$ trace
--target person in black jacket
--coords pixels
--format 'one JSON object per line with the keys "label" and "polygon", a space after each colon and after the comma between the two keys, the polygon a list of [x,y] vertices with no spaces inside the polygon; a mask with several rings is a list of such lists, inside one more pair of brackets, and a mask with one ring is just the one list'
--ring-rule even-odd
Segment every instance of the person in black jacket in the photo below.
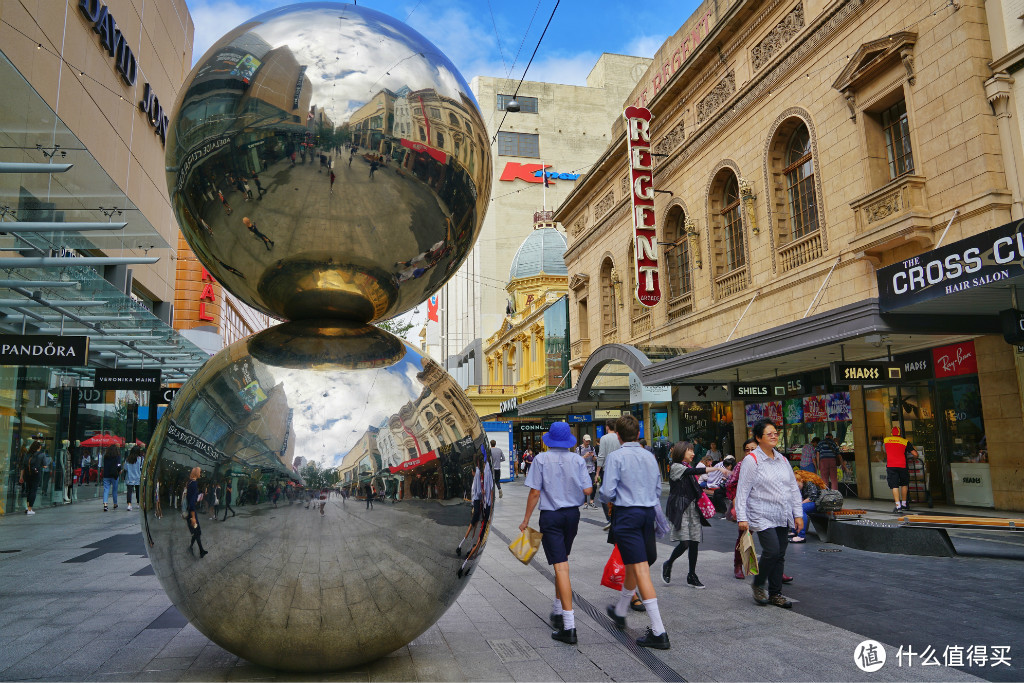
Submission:
{"label": "person in black jacket", "polygon": [[191,541],[189,547],[190,552],[193,552],[193,546],[198,544],[200,552],[200,559],[209,553],[203,547],[201,540],[201,528],[198,519],[197,507],[198,509],[199,487],[197,481],[201,473],[200,467],[195,467],[190,471],[189,481],[186,488],[187,511],[188,513],[187,522],[191,536]]}
{"label": "person in black jacket", "polygon": [[22,461],[19,482],[25,485],[26,493],[26,515],[35,515],[33,508],[39,484],[43,464],[42,441],[36,440],[29,447]]}
{"label": "person in black jacket", "polygon": [[794,472],[801,490],[803,513],[803,528],[788,540],[792,543],[805,543],[809,520],[808,513],[815,511],[817,502],[823,490],[827,491],[828,487],[823,479],[813,472],[798,470]]}
{"label": "person in black jacket", "polygon": [[671,572],[674,561],[681,556],[684,550],[688,550],[689,571],[687,577],[687,583],[691,588],[700,589],[705,588],[695,573],[700,541],[704,540],[702,527],[711,525],[705,518],[697,503],[703,493],[697,482],[696,477],[712,471],[726,472],[725,468],[719,467],[702,468],[692,467],[695,453],[692,445],[688,442],[677,442],[671,450],[670,456],[672,463],[669,472],[670,491],[666,507],[666,516],[671,525],[670,539],[678,543],[667,561],[663,564],[662,573],[663,582],[668,585],[671,581]]}
{"label": "person in black jacket", "polygon": [[108,511],[108,498],[112,490],[113,505],[113,509],[118,509],[117,498],[117,491],[118,479],[121,469],[121,455],[118,446],[111,444],[107,448],[103,455],[102,461],[103,493],[103,508],[104,512]]}

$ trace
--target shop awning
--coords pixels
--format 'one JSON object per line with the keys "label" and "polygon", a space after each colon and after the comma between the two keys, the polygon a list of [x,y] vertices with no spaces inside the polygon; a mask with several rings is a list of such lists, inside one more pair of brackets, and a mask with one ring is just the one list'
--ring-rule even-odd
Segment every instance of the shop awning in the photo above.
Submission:
{"label": "shop awning", "polygon": [[401,145],[414,151],[427,154],[442,164],[446,164],[448,160],[447,153],[419,142],[412,141],[404,138],[400,138]]}
{"label": "shop awning", "polygon": [[419,466],[438,459],[437,452],[432,450],[418,457],[403,462],[396,466],[392,466],[388,468],[391,473],[395,474],[412,470]]}
{"label": "shop awning", "polygon": [[953,343],[984,334],[1000,332],[999,320],[991,315],[944,316],[930,315],[883,315],[878,300],[872,298],[693,352],[647,367],[639,374],[645,385],[699,382],[719,383],[751,381],[826,367],[834,361],[882,360],[891,352],[897,354]]}

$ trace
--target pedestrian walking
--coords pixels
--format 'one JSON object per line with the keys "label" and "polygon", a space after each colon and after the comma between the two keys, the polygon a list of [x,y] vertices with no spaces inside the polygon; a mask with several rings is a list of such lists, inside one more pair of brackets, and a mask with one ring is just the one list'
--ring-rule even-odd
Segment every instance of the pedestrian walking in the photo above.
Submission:
{"label": "pedestrian walking", "polygon": [[34,441],[29,447],[23,459],[18,483],[24,485],[26,497],[26,515],[36,515],[33,509],[41,476],[42,462],[42,441]]}
{"label": "pedestrian walking", "polygon": [[379,162],[375,158],[370,162],[369,177],[372,181],[375,173],[379,166]]}
{"label": "pedestrian walking", "polygon": [[591,482],[591,491],[584,503],[584,507],[597,508],[594,502],[596,471],[596,452],[591,443],[591,437],[588,435],[584,435],[582,444],[578,447],[577,451],[584,461],[585,467]]}
{"label": "pedestrian walking", "polygon": [[[602,481],[604,465],[607,456],[619,448],[621,444],[615,430],[616,420],[607,420],[605,424],[606,433],[601,437],[599,442],[596,461],[596,481]],[[602,530],[609,530],[611,525],[611,506],[603,503],[602,507],[607,523]]]}
{"label": "pedestrian walking", "polygon": [[830,489],[838,490],[838,468],[842,466],[843,462],[838,445],[834,440],[831,433],[827,433],[816,446],[816,470]]}
{"label": "pedestrian walking", "polygon": [[232,209],[228,203],[222,191],[218,188],[217,194],[220,201],[224,207],[227,215],[231,215]]}
{"label": "pedestrian walking", "polygon": [[659,505],[662,485],[656,459],[638,444],[639,421],[628,413],[619,418],[614,425],[621,445],[606,456],[598,500],[615,504],[611,522],[611,536],[619,550],[625,567],[625,577],[618,603],[607,606],[607,613],[618,629],[625,629],[627,614],[634,589],[638,589],[646,612],[652,622],[644,636],[635,640],[639,646],[665,650],[670,648],[669,638],[662,621],[654,587],[650,577],[649,563],[655,560],[652,554],[656,547],[654,538],[655,506]]}
{"label": "pedestrian walking", "polygon": [[258,194],[257,200],[261,200],[266,191],[263,187],[260,180],[258,174],[254,172],[252,176],[253,181],[256,186]]}
{"label": "pedestrian walking", "polygon": [[477,553],[486,535],[487,528],[491,515],[494,485],[493,478],[493,468],[489,462],[485,450],[482,445],[480,450],[476,457],[471,489],[472,515],[470,524],[464,537],[456,548],[456,555],[462,557],[462,545],[470,538],[474,538],[473,544],[456,574],[460,578],[469,574],[468,563]]}
{"label": "pedestrian walking", "polygon": [[270,251],[274,245],[274,241],[272,240],[266,235],[258,230],[255,222],[246,216],[247,217],[243,217],[242,221],[246,228],[248,230],[255,236],[263,242],[267,250]]}
{"label": "pedestrian walking", "polygon": [[740,534],[749,529],[756,532],[762,550],[758,565],[758,574],[754,577],[752,588],[755,602],[760,605],[772,604],[784,608],[791,608],[792,604],[781,592],[786,550],[788,543],[787,533],[790,521],[794,519],[798,534],[803,529],[802,498],[789,460],[775,448],[779,438],[778,427],[770,420],[764,419],[754,424],[753,434],[758,446],[743,460],[736,493],[736,512]]}
{"label": "pedestrian walking", "polygon": [[373,500],[374,492],[372,484],[368,483],[364,485],[364,491],[366,498],[366,509],[371,510],[373,509]]}
{"label": "pedestrian walking", "polygon": [[240,180],[242,189],[246,196],[246,201],[252,200],[253,197],[251,189],[247,181],[243,179],[244,180]]}
{"label": "pedestrian walking", "polygon": [[354,147],[350,149],[350,155],[348,159],[348,167],[351,168],[351,167],[355,152],[355,148]]}
{"label": "pedestrian walking", "polygon": [[541,438],[549,449],[537,456],[525,483],[530,490],[523,522],[519,526],[520,531],[525,531],[535,508],[540,507],[539,523],[545,557],[555,574],[555,597],[550,618],[551,626],[555,629],[551,635],[552,639],[569,644],[576,644],[577,640],[568,560],[578,529],[580,517],[579,507],[593,492],[592,478],[578,454],[569,451],[577,442],[566,422],[554,422]]}
{"label": "pedestrian walking", "polygon": [[160,494],[160,490],[161,486],[159,478],[157,478],[154,484],[154,513],[157,519],[162,519],[163,516],[162,511],[162,504]]}
{"label": "pedestrian walking", "polygon": [[502,448],[496,446],[496,441],[492,439],[490,442],[491,450],[491,458],[494,468],[493,479],[498,490],[498,495],[499,499],[503,497],[501,485],[501,463],[505,461],[506,457]]}
{"label": "pedestrian walking", "polygon": [[329,179],[330,177],[330,194],[333,195],[333,188],[335,183],[336,177],[336,176],[333,170],[332,171],[331,169]]}
{"label": "pedestrian walking", "polygon": [[237,515],[231,506],[233,490],[232,484],[232,480],[228,479],[225,483],[224,504],[224,517],[222,521],[226,521],[228,511],[230,511],[233,517]]}
{"label": "pedestrian walking", "polygon": [[[692,444],[688,442],[678,442],[672,448],[670,454],[669,486],[670,490],[666,508],[666,517],[670,524],[669,539],[677,544],[662,568],[662,580],[667,585],[671,583],[671,575],[674,561],[687,551],[689,568],[687,576],[687,585],[696,589],[706,588],[697,577],[696,568],[700,544],[703,540],[703,527],[711,525],[697,504],[703,494],[695,478],[706,472],[706,469],[693,466],[694,452]],[[715,472],[725,472],[724,468],[712,467]]]}
{"label": "pedestrian walking", "polygon": [[117,491],[118,479],[122,466],[121,458],[119,448],[114,445],[109,445],[103,454],[101,463],[103,482],[103,508],[104,512],[108,511],[108,498],[112,492],[113,509],[118,509],[117,498]]}
{"label": "pedestrian walking", "polygon": [[124,464],[127,501],[127,510],[132,511],[132,493],[135,492],[135,498],[140,507],[142,507],[139,489],[141,482],[141,468],[144,454],[141,446],[135,445],[130,450]]}
{"label": "pedestrian walking", "polygon": [[190,552],[194,552],[193,547],[198,544],[201,560],[208,552],[203,547],[201,539],[201,527],[198,520],[198,507],[200,494],[197,481],[201,473],[200,467],[195,467],[191,470],[186,490],[186,505],[187,517],[186,521],[190,532],[191,538],[189,548]]}

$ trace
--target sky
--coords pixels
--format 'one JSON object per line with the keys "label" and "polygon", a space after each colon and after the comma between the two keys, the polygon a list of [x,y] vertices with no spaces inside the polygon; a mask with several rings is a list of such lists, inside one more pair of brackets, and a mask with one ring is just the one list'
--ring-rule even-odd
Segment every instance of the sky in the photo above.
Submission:
{"label": "sky", "polygon": [[[556,0],[514,2],[494,0],[364,0],[361,4],[404,21],[438,46],[460,70],[467,83],[476,75],[520,78],[556,4]],[[696,0],[650,0],[642,5],[604,0],[560,0],[526,79],[583,86],[587,75],[601,53],[606,52],[652,57],[660,45],[681,26],[700,3]],[[283,0],[186,0],[196,29],[193,53],[193,64],[227,30],[267,10],[293,3]]]}
{"label": "sky", "polygon": [[[478,76],[522,78],[533,51],[538,50],[525,79],[581,86],[602,52],[651,57],[699,6],[699,0],[650,0],[642,5],[604,0],[527,0],[523,2],[491,0],[362,0],[361,5],[398,18],[422,34],[451,59],[467,82]],[[197,63],[210,46],[230,29],[267,10],[291,4],[288,0],[186,0],[195,26],[193,64]],[[418,347],[420,330],[426,319],[425,303],[399,318],[415,323],[405,338]],[[549,18],[551,23],[537,48]]]}

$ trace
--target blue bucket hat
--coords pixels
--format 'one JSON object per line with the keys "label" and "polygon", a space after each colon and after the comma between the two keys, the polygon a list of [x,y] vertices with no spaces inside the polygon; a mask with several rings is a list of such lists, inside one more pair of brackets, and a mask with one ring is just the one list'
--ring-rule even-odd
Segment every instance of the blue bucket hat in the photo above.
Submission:
{"label": "blue bucket hat", "polygon": [[577,441],[571,432],[569,425],[565,422],[560,421],[552,424],[547,432],[542,436],[543,443],[550,448],[570,448],[576,445]]}

